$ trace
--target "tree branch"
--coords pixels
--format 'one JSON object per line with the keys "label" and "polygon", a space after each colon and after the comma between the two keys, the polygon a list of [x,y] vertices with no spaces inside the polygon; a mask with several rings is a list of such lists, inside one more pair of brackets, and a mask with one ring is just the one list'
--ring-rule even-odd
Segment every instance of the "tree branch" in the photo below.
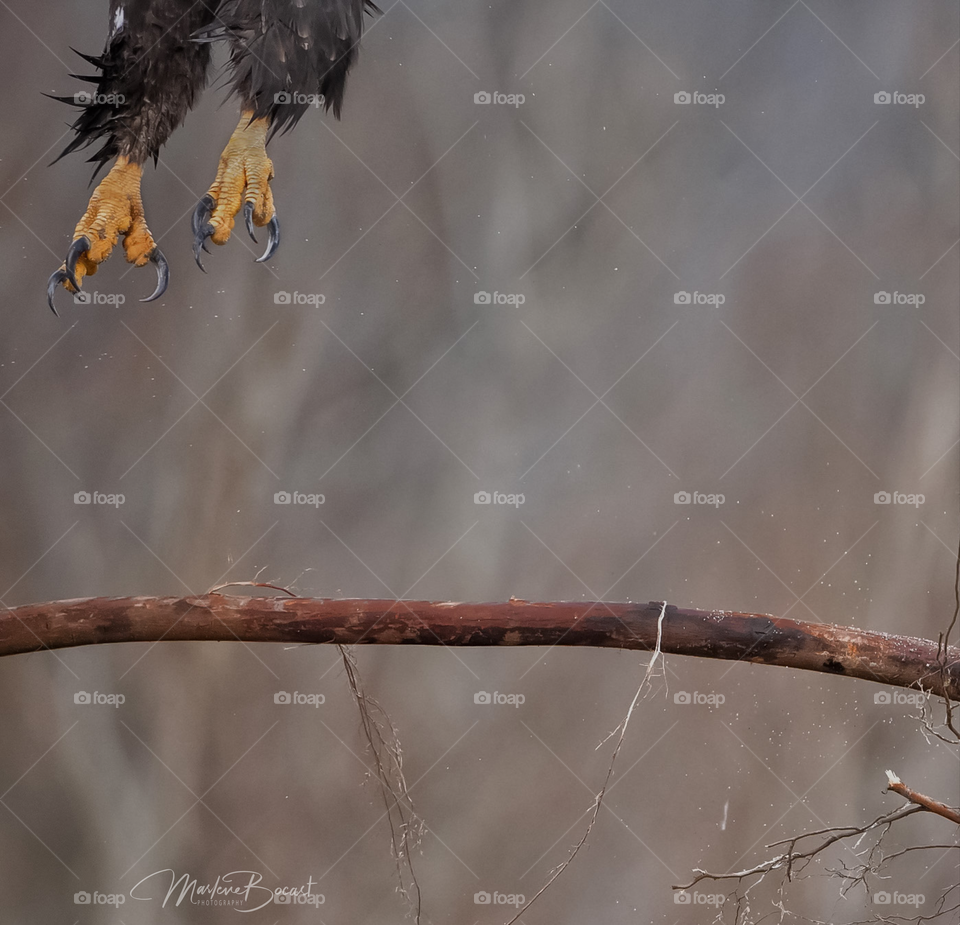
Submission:
{"label": "tree branch", "polygon": [[928,811],[942,816],[955,823],[960,825],[960,812],[956,809],[922,794],[912,789],[902,782],[894,772],[887,770],[888,785],[887,790],[895,792],[907,800]]}
{"label": "tree branch", "polygon": [[[515,599],[500,603],[480,603],[239,597],[213,593],[189,598],[158,597],[90,598],[21,606],[0,615],[0,656],[91,644],[157,641],[237,641],[354,645],[361,644],[476,646],[599,646],[651,651],[657,646],[659,618],[665,606],[661,601],[647,604],[580,602],[533,603]],[[749,662],[836,674],[926,691],[960,701],[960,648],[940,649],[934,641],[833,625],[815,624],[761,614],[683,609],[668,605],[665,610],[660,642],[662,653]]]}
{"label": "tree branch", "polygon": [[[672,886],[674,890],[686,891],[701,881],[744,880],[755,876],[760,878],[776,870],[783,870],[787,880],[792,880],[797,872],[804,867],[806,863],[819,855],[835,843],[858,837],[878,829],[881,840],[893,823],[924,810],[919,805],[888,812],[863,826],[837,826],[804,833],[766,845],[768,849],[787,846],[787,850],[770,858],[751,868],[723,873],[716,873],[698,869],[693,870],[695,875],[688,883]],[[843,876],[848,881],[861,882],[865,873],[871,869],[869,865],[865,865],[853,876]],[[810,838],[819,838],[817,842],[801,850],[797,843]],[[873,850],[879,850],[879,841]]]}

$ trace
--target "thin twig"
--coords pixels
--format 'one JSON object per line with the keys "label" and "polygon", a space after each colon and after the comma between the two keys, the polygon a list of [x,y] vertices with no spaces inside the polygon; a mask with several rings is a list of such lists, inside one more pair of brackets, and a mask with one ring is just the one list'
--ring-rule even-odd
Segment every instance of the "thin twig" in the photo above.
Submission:
{"label": "thin twig", "polygon": [[264,583],[255,581],[233,581],[220,584],[208,590],[208,594],[219,593],[223,588],[239,586],[247,586],[271,589],[284,592],[293,598],[298,597],[294,592],[284,587],[268,583]]}
{"label": "thin twig", "polygon": [[593,812],[583,834],[566,859],[554,870],[549,878],[532,898],[519,908],[515,916],[508,921],[505,925],[513,925],[549,888],[570,865],[586,842],[595,825],[614,770],[614,766],[623,744],[628,724],[634,710],[645,688],[649,683],[657,659],[661,653],[662,627],[668,604],[663,602],[658,624],[657,641],[646,671],[623,720],[619,727],[619,735],[607,771],[603,784],[594,801]]}
{"label": "thin twig", "polygon": [[941,802],[921,794],[905,785],[893,771],[887,770],[888,785],[887,790],[895,792],[911,802],[928,811],[942,816],[955,823],[960,825],[960,811]]}
{"label": "thin twig", "polygon": [[[399,893],[413,910],[417,925],[421,922],[422,899],[420,886],[414,869],[413,854],[419,848],[423,825],[414,808],[402,767],[402,753],[397,730],[381,706],[365,693],[355,660],[345,647],[338,646],[349,684],[359,711],[362,730],[374,760],[375,770],[390,829],[392,851],[395,859]],[[384,722],[389,728],[388,738],[383,733]],[[373,713],[379,714],[383,721],[377,719]],[[411,881],[408,888],[406,876]]]}

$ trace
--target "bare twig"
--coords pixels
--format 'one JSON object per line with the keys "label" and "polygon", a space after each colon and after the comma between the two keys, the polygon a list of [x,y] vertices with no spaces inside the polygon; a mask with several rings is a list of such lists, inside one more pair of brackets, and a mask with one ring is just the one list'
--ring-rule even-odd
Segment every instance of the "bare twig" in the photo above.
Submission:
{"label": "bare twig", "polygon": [[[755,876],[759,877],[777,870],[783,870],[787,880],[792,880],[795,871],[820,854],[832,845],[850,838],[856,838],[878,829],[883,836],[892,824],[911,815],[922,811],[922,807],[914,806],[883,814],[864,826],[838,826],[804,833],[764,846],[769,849],[787,846],[787,850],[747,869],[722,873],[716,873],[698,869],[694,871],[695,876],[689,883],[672,886],[676,890],[687,890],[703,880],[719,881],[726,880],[742,881]],[[799,850],[797,846],[802,840],[810,838],[820,838],[812,847]]]}
{"label": "bare twig", "polygon": [[[532,898],[519,908],[516,914],[505,925],[512,925],[519,920],[539,897],[545,893],[574,860],[586,842],[596,823],[607,790],[612,777],[616,760],[621,750],[630,718],[644,690],[649,684],[656,661],[661,653],[661,641],[663,622],[667,607],[667,602],[663,602],[659,619],[657,641],[643,678],[637,690],[622,722],[618,727],[619,733],[603,784],[595,799],[591,817],[581,837],[568,856],[550,875],[545,883]],[[617,730],[610,734],[616,734]]]}
{"label": "bare twig", "polygon": [[232,587],[247,586],[263,588],[281,591],[292,597],[296,597],[295,593],[287,588],[269,583],[253,581],[233,581],[216,585],[207,592],[209,594],[219,593],[223,588]]}
{"label": "bare twig", "polygon": [[[884,839],[894,825],[907,817],[926,812],[935,813],[960,824],[960,813],[955,809],[916,792],[904,785],[892,771],[887,771],[888,789],[898,793],[914,804],[888,812],[861,826],[837,826],[804,833],[766,845],[767,849],[785,849],[753,867],[724,873],[718,873],[697,869],[690,883],[674,886],[674,890],[688,890],[701,881],[737,881],[738,900],[742,898],[761,881],[775,871],[782,871],[780,890],[804,870],[807,865],[833,845],[844,843],[857,859],[853,866],[840,861],[840,868],[827,868],[829,873],[843,882],[842,894],[857,885],[866,885],[868,876],[879,875],[881,869],[891,861],[912,852],[936,848],[945,850],[958,849],[960,845],[913,845],[887,854],[883,849]],[[913,921],[932,921],[941,916],[947,893],[941,897],[940,909],[934,916],[917,918]],[[864,839],[872,834],[876,836],[872,843],[862,846]],[[811,838],[813,843],[803,847]]]}
{"label": "bare twig", "polygon": [[[940,667],[941,677],[945,674],[949,661],[948,652],[950,636],[960,617],[960,549],[957,551],[954,587],[955,595],[955,609],[950,623],[945,632],[939,635],[937,658]],[[947,692],[945,699],[945,724],[953,734],[956,739],[960,739],[960,732],[954,724],[952,700],[956,697]]]}
{"label": "bare twig", "polygon": [[[413,854],[419,847],[423,829],[422,821],[415,811],[403,771],[402,753],[397,730],[379,704],[365,693],[354,657],[342,646],[338,646],[350,688],[358,707],[362,730],[374,760],[376,776],[379,784],[391,835],[391,844],[396,864],[398,891],[413,910],[416,924],[421,922],[421,891],[414,867]],[[390,729],[384,736],[384,726]]]}
{"label": "bare twig", "polygon": [[960,811],[941,802],[921,794],[905,785],[893,771],[887,770],[888,785],[887,790],[895,792],[921,808],[944,817],[960,826]]}

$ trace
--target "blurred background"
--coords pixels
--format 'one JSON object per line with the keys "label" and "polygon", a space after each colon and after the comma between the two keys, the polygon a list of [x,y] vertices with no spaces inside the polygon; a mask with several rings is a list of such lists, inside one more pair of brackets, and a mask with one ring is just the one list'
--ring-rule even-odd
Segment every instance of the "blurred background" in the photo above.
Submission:
{"label": "blurred background", "polygon": [[[400,0],[370,23],[340,122],[315,111],[270,147],[284,243],[268,266],[243,233],[194,266],[188,215],[211,181],[239,111],[215,81],[143,179],[146,216],[172,267],[165,299],[141,305],[156,279],[114,255],[85,286],[101,301],[84,306],[59,293],[60,319],[46,309],[43,292],[87,203],[90,166],[78,155],[47,167],[67,142],[70,110],[41,93],[75,93],[88,68],[69,48],[99,54],[107,28],[106,2],[2,3],[0,402],[0,601],[7,606],[92,595],[194,595],[227,580],[275,581],[305,596],[455,600],[666,600],[679,606],[738,609],[936,638],[951,617],[958,531],[958,150],[958,6],[943,2],[452,2]],[[165,869],[210,883],[234,870],[257,871],[266,887],[313,885],[325,904],[251,912],[256,922],[402,922],[384,811],[338,652],[326,647],[164,642],[63,650],[2,659],[3,747],[0,751],[0,844],[5,922],[233,922],[234,908],[160,902],[170,873],[146,880],[140,903],[128,897],[137,882]],[[764,860],[769,842],[829,825],[865,823],[902,802],[884,791],[886,767],[923,792],[959,803],[956,751],[922,736],[913,705],[874,703],[878,685],[765,667],[667,657],[665,675],[634,713],[607,802],[586,848],[523,922],[704,922],[716,914],[709,881],[694,904],[676,904],[671,888],[698,867],[726,873]],[[363,680],[398,728],[411,795],[426,826],[417,866],[426,923],[507,922],[514,906],[475,903],[475,893],[532,896],[580,837],[623,718],[648,659],[640,653],[562,649],[459,650],[367,647],[355,652]],[[825,871],[858,860],[839,846],[787,892],[786,907],[804,918],[846,923],[878,913],[875,890],[925,897],[900,913],[933,915],[936,897],[958,879],[957,851],[917,852],[845,899]],[[891,847],[956,840],[945,820],[912,818],[891,836]],[[774,882],[755,890],[743,922],[773,913]],[[123,907],[74,905],[75,892],[128,895]],[[323,694],[322,707],[274,704],[276,691]],[[475,704],[478,691],[524,694],[520,707]],[[74,504],[79,491],[123,494],[122,506]],[[122,706],[75,704],[77,691],[124,695]],[[281,491],[323,494],[321,505],[274,504]],[[483,491],[523,495],[522,505],[474,503]],[[875,503],[880,492],[923,495],[923,503]],[[722,495],[723,503],[676,503],[681,492]],[[880,93],[922,94],[924,101],[875,103]],[[714,704],[675,703],[678,692],[714,695]]]}

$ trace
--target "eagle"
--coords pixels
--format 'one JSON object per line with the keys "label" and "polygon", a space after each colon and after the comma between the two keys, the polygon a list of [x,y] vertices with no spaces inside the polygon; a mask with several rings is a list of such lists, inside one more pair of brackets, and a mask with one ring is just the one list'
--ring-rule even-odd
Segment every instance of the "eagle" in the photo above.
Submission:
{"label": "eagle", "polygon": [[355,61],[366,15],[381,12],[371,0],[110,0],[107,40],[101,56],[76,53],[99,71],[95,75],[70,75],[94,85],[69,97],[53,97],[81,109],[72,127],[75,135],[59,157],[91,145],[101,145],[88,160],[96,164],[94,178],[109,161],[113,164],[91,195],[87,209],[77,225],[63,265],[50,276],[47,289],[48,304],[55,314],[54,296],[59,286],[79,293],[85,276],[94,274],[122,237],[127,260],[139,267],[154,264],[158,283],[146,303],[164,295],[169,279],[169,266],[147,225],[141,194],[142,166],[152,158],[156,164],[160,149],[197,101],[207,81],[213,43],[225,43],[229,51],[228,84],[240,102],[241,118],[221,155],[212,184],[196,206],[192,217],[194,258],[202,270],[208,240],[223,246],[229,239],[241,207],[247,231],[256,243],[255,227],[267,227],[268,243],[258,263],[271,259],[280,243],[280,228],[270,185],[275,173],[265,146],[278,131],[290,131],[310,106],[320,106],[340,117],[347,75]]}

